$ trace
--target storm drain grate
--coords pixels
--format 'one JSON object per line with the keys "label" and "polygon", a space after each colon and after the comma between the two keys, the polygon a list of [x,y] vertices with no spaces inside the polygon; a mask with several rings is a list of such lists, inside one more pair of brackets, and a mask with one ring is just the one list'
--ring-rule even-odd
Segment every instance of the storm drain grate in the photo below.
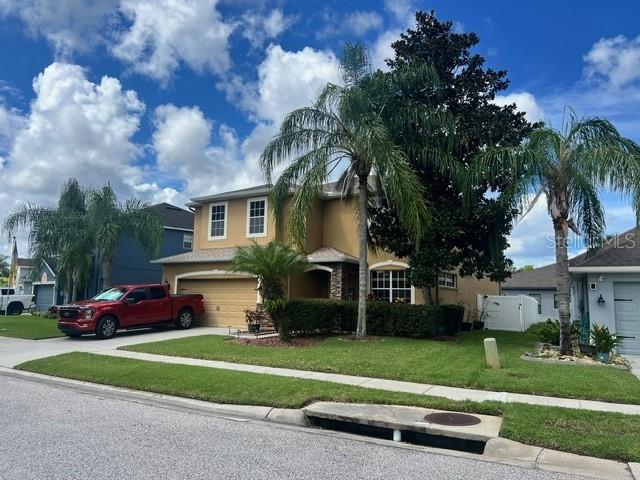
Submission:
{"label": "storm drain grate", "polygon": [[439,412],[426,415],[424,418],[427,422],[434,424],[446,426],[470,426],[479,424],[482,422],[479,418],[472,415],[457,413]]}
{"label": "storm drain grate", "polygon": [[[462,451],[480,454],[484,452],[486,441],[465,439],[439,434],[433,434],[409,430],[401,430],[402,441],[408,443],[419,445],[445,449]],[[331,419],[306,415],[312,425],[325,429],[389,440],[393,439],[394,429],[352,422]],[[476,419],[480,422],[480,420],[469,415],[469,417]]]}

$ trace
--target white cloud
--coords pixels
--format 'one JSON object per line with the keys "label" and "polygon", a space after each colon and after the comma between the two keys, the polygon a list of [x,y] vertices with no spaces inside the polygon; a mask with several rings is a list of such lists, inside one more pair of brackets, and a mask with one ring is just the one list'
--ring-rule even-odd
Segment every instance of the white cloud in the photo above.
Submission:
{"label": "white cloud", "polygon": [[374,43],[370,52],[372,64],[374,68],[380,69],[385,71],[388,70],[386,59],[395,59],[395,52],[391,44],[400,38],[400,35],[405,29],[398,29],[394,29],[388,30],[380,34]]}
{"label": "white cloud", "polygon": [[168,82],[176,70],[183,64],[198,72],[210,71],[218,74],[227,71],[231,63],[229,53],[229,37],[233,30],[233,26],[223,21],[220,14],[216,9],[216,0],[191,0],[187,2],[176,0],[122,0],[120,10],[130,24],[127,30],[119,34],[112,51],[116,57],[130,66],[132,70],[164,83]]}
{"label": "white cloud", "polygon": [[496,95],[493,103],[499,106],[504,106],[514,104],[516,105],[516,109],[521,112],[525,112],[525,116],[528,121],[533,122],[542,121],[544,118],[544,112],[542,107],[538,103],[534,95],[528,92],[519,92],[503,95]]}
{"label": "white cloud", "polygon": [[[11,125],[16,128],[11,131],[12,142],[8,146],[6,159],[0,179],[0,219],[19,202],[34,202],[40,204],[51,204],[56,201],[61,184],[69,177],[74,177],[84,183],[100,186],[109,181],[119,195],[132,195],[135,185],[142,182],[144,173],[136,164],[138,148],[131,139],[138,129],[144,106],[133,91],[124,90],[117,79],[105,76],[97,83],[88,80],[84,70],[75,64],[53,63],[33,80],[35,97],[30,106],[30,111]],[[23,242],[22,253],[27,249]]]}
{"label": "white cloud", "polygon": [[628,39],[622,35],[609,38],[603,38],[594,44],[589,52],[583,57],[586,64],[585,71],[588,78],[604,79],[614,88],[623,87],[640,79],[640,35],[633,39]]}
{"label": "white cloud", "polygon": [[334,53],[330,51],[321,51],[308,47],[296,52],[285,51],[278,45],[270,45],[267,50],[267,56],[258,68],[258,87],[253,110],[260,119],[275,122],[281,121],[287,113],[296,108],[309,105],[317,96],[325,85],[329,82],[337,83],[339,79],[338,61]]}
{"label": "white cloud", "polygon": [[316,37],[320,39],[336,36],[343,36],[345,35],[359,37],[363,36],[369,32],[375,30],[379,30],[383,25],[383,19],[376,11],[364,11],[358,10],[348,14],[346,17],[344,15],[335,13],[330,14],[325,12],[323,20],[326,26],[316,32]]}
{"label": "white cloud", "polygon": [[0,0],[0,15],[9,15],[18,17],[23,21],[29,34],[35,37],[45,37],[52,46],[58,58],[66,58],[77,52],[86,53],[94,46],[102,40],[101,32],[108,20],[115,12],[119,0],[102,0],[98,1],[88,0]]}
{"label": "white cloud", "polygon": [[247,12],[242,17],[242,35],[249,40],[254,47],[259,47],[263,45],[265,41],[276,38],[281,34],[295,22],[295,17],[286,17],[280,9],[275,9],[266,15],[256,12]]}
{"label": "white cloud", "polygon": [[385,8],[394,18],[398,23],[405,24],[410,23],[413,19],[416,9],[416,7],[413,0],[385,0],[384,2]]}
{"label": "white cloud", "polygon": [[152,144],[157,160],[157,166],[160,171],[185,183],[184,196],[197,196],[212,192],[253,185],[260,179],[256,169],[248,169],[242,155],[243,147],[235,131],[223,123],[216,131],[216,138],[214,138],[214,123],[206,118],[198,107],[178,107],[171,104],[158,106],[154,113],[154,131]]}

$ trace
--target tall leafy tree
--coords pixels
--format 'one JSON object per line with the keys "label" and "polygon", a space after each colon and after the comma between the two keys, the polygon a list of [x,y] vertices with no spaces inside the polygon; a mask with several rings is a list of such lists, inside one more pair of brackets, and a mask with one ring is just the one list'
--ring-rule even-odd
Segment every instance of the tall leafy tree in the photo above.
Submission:
{"label": "tall leafy tree", "polygon": [[[294,241],[301,246],[306,232],[306,224],[319,197],[323,185],[334,171],[342,171],[338,184],[345,196],[357,192],[357,206],[359,241],[359,284],[357,336],[366,336],[366,309],[368,270],[367,257],[368,242],[367,209],[370,200],[384,197],[386,202],[394,208],[403,228],[417,239],[421,237],[429,218],[427,207],[423,200],[423,189],[403,150],[396,145],[384,117],[385,113],[383,98],[394,98],[395,87],[406,82],[427,89],[436,88],[437,78],[428,67],[399,72],[394,76],[372,71],[365,48],[361,45],[347,44],[341,58],[342,85],[328,84],[321,93],[314,105],[293,111],[284,120],[277,135],[267,146],[261,156],[261,165],[269,181],[275,168],[284,161],[291,160],[274,187],[271,202],[277,219],[282,218],[285,205],[290,199],[289,226]],[[426,127],[436,128],[442,125],[439,121],[448,117],[445,113],[419,108],[397,112],[394,125],[417,123]],[[372,188],[371,176],[374,180],[376,188]]]}
{"label": "tall leafy tree", "polygon": [[578,119],[572,111],[568,110],[561,131],[546,127],[533,130],[522,145],[495,147],[479,153],[467,179],[466,191],[473,192],[475,186],[488,176],[508,176],[514,180],[501,191],[499,201],[526,214],[536,202],[545,199],[554,230],[557,278],[558,306],[561,328],[560,353],[566,355],[572,354],[570,326],[570,280],[567,247],[569,230],[584,236],[591,250],[598,247],[605,230],[605,214],[597,189],[601,186],[609,187],[618,192],[631,195],[636,213],[640,213],[640,146],[621,135],[611,122],[598,118]]}
{"label": "tall leafy tree", "polygon": [[309,268],[309,264],[305,256],[286,245],[273,241],[263,246],[253,242],[250,246],[239,248],[234,257],[233,266],[234,271],[253,274],[258,278],[259,285],[258,289],[264,305],[274,322],[281,340],[286,341],[290,335],[286,318],[282,313],[283,302],[285,298],[285,293],[283,281],[289,277],[303,273]]}
{"label": "tall leafy tree", "polygon": [[0,277],[4,278],[9,277],[9,276],[11,272],[11,268],[9,260],[9,257],[6,255],[0,255]]}
{"label": "tall leafy tree", "polygon": [[157,215],[150,211],[148,203],[137,199],[130,199],[122,204],[109,184],[96,191],[92,191],[89,196],[88,216],[91,227],[91,236],[101,264],[102,286],[108,289],[111,285],[111,278],[113,259],[118,242],[125,235],[132,236],[147,255],[155,255],[163,242],[164,231],[160,220]]}
{"label": "tall leafy tree", "polygon": [[474,162],[473,155],[486,145],[517,145],[533,127],[513,106],[498,106],[493,101],[496,95],[509,86],[505,70],[496,71],[485,67],[483,57],[471,50],[480,42],[476,33],[455,33],[451,21],[439,21],[432,12],[416,12],[416,27],[408,30],[392,46],[396,56],[388,61],[392,73],[414,65],[429,64],[440,78],[440,87],[436,92],[418,87],[405,93],[400,102],[388,108],[387,112],[413,104],[446,110],[454,117],[457,140],[453,145],[436,130],[425,134],[406,124],[391,129],[393,140],[406,152],[412,165],[419,174],[427,201],[432,206],[433,218],[418,244],[402,229],[392,206],[383,205],[374,209],[371,230],[375,243],[403,257],[409,256],[413,284],[424,289],[427,296],[438,282],[438,272],[459,268],[461,275],[491,276],[495,281],[507,277],[512,263],[503,256],[515,211],[485,195],[487,191],[500,190],[510,180],[507,176],[483,177],[468,200],[474,209],[462,209],[462,196],[455,175],[437,168],[429,160],[434,146],[442,145],[463,172]]}
{"label": "tall leafy tree", "polygon": [[18,228],[25,227],[30,228],[29,241],[29,253],[34,263],[34,276],[46,261],[55,257],[58,261],[58,273],[64,280],[63,285],[67,301],[77,299],[80,288],[88,277],[93,244],[87,214],[87,191],[74,179],[69,179],[62,187],[59,201],[55,207],[44,207],[28,203],[20,205],[6,217],[2,229],[11,237]]}

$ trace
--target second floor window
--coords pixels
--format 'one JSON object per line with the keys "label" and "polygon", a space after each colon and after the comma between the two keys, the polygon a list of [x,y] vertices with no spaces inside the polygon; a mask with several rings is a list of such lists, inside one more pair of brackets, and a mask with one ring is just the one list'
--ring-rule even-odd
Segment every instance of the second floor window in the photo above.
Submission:
{"label": "second floor window", "polygon": [[183,248],[189,250],[191,250],[193,245],[193,233],[184,233],[183,236]]}
{"label": "second floor window", "polygon": [[248,215],[247,236],[263,236],[266,232],[266,199],[256,199],[248,201]]}
{"label": "second floor window", "polygon": [[226,233],[227,203],[221,203],[219,204],[212,204],[210,208],[210,239],[221,239],[226,237]]}

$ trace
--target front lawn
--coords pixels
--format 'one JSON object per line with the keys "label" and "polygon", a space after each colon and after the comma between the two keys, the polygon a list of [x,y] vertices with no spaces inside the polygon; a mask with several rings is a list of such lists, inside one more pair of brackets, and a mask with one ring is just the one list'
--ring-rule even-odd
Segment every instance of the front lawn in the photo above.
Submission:
{"label": "front lawn", "polygon": [[[186,338],[122,347],[127,350],[174,356],[179,356],[251,364],[373,377],[470,388],[627,403],[637,403],[640,398],[640,381],[628,371],[606,367],[544,364],[520,359],[523,352],[533,349],[537,337],[527,333],[478,331],[463,333],[457,342],[384,337],[371,341],[355,342],[338,337],[331,337],[311,347],[272,347],[238,344],[225,341],[224,337],[212,335]],[[496,337],[503,368],[497,371],[486,368],[482,340],[486,337]]]}
{"label": "front lawn", "polygon": [[420,395],[398,393],[318,381],[184,365],[153,362],[76,352],[32,361],[20,365],[16,368],[33,372],[221,403],[259,405],[287,408],[298,408],[318,400],[349,402],[408,405],[504,416],[501,436],[525,443],[580,454],[626,461],[640,461],[640,417],[617,414],[515,404],[460,402]]}
{"label": "front lawn", "polygon": [[64,336],[57,328],[57,319],[49,319],[37,316],[25,315],[0,315],[0,336],[28,339],[36,340]]}

